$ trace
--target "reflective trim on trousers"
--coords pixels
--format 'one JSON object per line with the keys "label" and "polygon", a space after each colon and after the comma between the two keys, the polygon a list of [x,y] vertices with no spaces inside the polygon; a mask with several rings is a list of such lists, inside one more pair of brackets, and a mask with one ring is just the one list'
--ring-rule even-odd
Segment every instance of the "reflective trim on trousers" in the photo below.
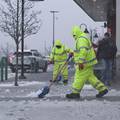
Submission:
{"label": "reflective trim on trousers", "polygon": [[94,86],[97,90],[102,91],[100,90],[106,89],[106,88],[103,83],[99,82],[97,82]]}
{"label": "reflective trim on trousers", "polygon": [[72,91],[75,92],[80,93],[81,91],[82,90],[78,89],[72,87]]}
{"label": "reflective trim on trousers", "polygon": [[63,75],[64,80],[65,79],[68,79],[68,75]]}
{"label": "reflective trim on trousers", "polygon": [[99,91],[105,88],[105,86],[103,85],[99,86],[97,88]]}
{"label": "reflective trim on trousers", "polygon": [[[68,80],[68,75],[60,75],[62,76],[64,80]],[[56,76],[57,75],[53,75],[53,81],[57,80],[56,79],[55,80]]]}
{"label": "reflective trim on trousers", "polygon": [[100,83],[101,82],[95,82],[97,83],[93,86],[96,88]]}

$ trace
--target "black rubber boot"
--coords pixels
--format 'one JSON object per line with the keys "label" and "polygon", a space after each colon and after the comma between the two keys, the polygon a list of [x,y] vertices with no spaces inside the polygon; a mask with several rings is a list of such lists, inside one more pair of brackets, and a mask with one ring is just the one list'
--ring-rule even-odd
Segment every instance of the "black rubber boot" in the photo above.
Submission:
{"label": "black rubber boot", "polygon": [[103,97],[104,95],[108,93],[108,90],[106,89],[102,91],[97,94],[96,97],[99,98]]}
{"label": "black rubber boot", "polygon": [[68,84],[68,80],[63,80],[63,84],[66,85]]}
{"label": "black rubber boot", "polygon": [[78,93],[69,93],[71,94],[66,94],[66,98],[73,99],[79,99],[80,98],[80,94]]}

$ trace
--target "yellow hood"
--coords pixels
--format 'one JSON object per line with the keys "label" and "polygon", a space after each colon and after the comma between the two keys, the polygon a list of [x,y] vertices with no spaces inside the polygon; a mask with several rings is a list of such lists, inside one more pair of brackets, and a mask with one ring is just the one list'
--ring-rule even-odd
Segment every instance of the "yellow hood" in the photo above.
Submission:
{"label": "yellow hood", "polygon": [[60,40],[56,40],[55,42],[55,46],[62,46],[62,44]]}
{"label": "yellow hood", "polygon": [[75,39],[75,40],[81,36],[84,35],[82,36],[87,35],[83,32],[82,31],[79,26],[74,26],[72,29],[72,35],[76,37],[74,37]]}

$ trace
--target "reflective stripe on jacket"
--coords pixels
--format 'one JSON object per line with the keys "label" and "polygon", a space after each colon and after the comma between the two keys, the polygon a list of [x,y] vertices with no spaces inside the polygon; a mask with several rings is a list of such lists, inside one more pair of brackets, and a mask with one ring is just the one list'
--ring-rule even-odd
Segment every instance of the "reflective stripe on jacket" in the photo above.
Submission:
{"label": "reflective stripe on jacket", "polygon": [[52,52],[50,56],[50,59],[54,61],[55,62],[65,62],[67,59],[67,54],[72,51],[68,48],[65,48],[65,46],[63,46],[59,49],[55,47],[53,47]]}
{"label": "reflective stripe on jacket", "polygon": [[79,37],[76,41],[76,50],[74,52],[74,57],[75,63],[82,63],[86,65],[86,66],[90,66],[96,64],[97,62],[96,56],[94,50],[92,46],[92,44],[90,40],[90,39],[87,38],[83,36]]}

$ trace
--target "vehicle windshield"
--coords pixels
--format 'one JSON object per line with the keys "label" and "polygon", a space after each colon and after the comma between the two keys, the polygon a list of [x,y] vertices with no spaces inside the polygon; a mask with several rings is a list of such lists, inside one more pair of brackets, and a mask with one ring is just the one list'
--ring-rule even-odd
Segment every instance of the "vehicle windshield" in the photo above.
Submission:
{"label": "vehicle windshield", "polygon": [[[33,54],[30,52],[24,52],[23,55],[26,56],[31,56]],[[18,53],[19,58],[22,54],[21,52],[18,52]],[[13,54],[16,55],[16,52]]]}

